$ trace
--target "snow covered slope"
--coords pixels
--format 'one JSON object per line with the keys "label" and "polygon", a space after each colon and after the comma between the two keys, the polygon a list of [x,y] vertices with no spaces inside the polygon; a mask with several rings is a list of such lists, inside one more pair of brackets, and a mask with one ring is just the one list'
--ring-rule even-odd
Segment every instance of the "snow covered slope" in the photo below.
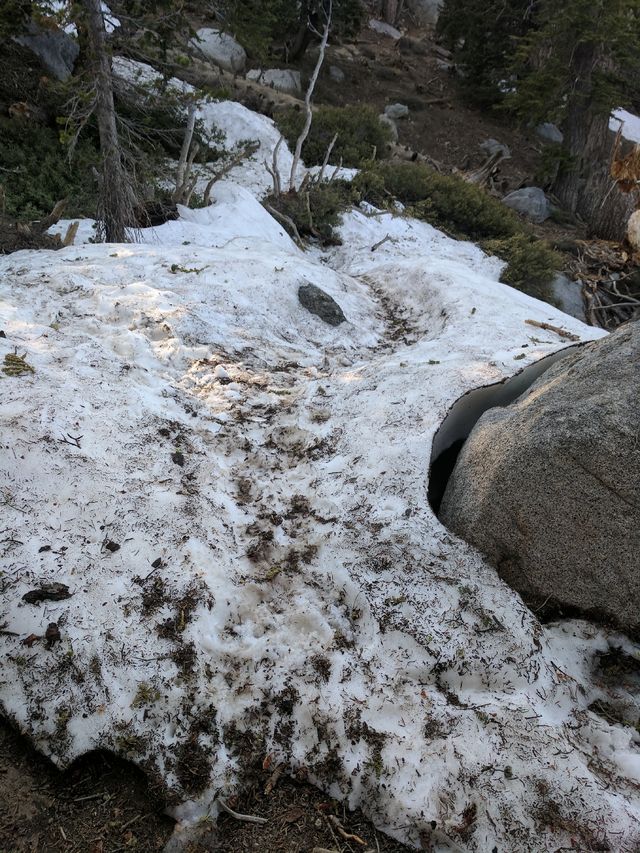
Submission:
{"label": "snow covered slope", "polygon": [[[225,182],[216,187],[216,204],[146,234],[142,245],[81,245],[56,252],[22,252],[0,259],[0,354],[23,353],[34,373],[1,376],[3,618],[0,701],[39,747],[62,765],[86,750],[103,747],[128,756],[165,783],[178,817],[186,821],[217,810],[217,798],[231,795],[248,763],[269,753],[354,807],[359,804],[385,831],[423,849],[479,851],[540,851],[560,848],[634,850],[640,841],[638,732],[589,711],[594,700],[616,701],[594,675],[594,654],[629,642],[577,621],[545,629],[481,556],[442,527],[426,502],[431,439],[454,401],[468,390],[499,380],[565,345],[560,337],[525,324],[530,319],[563,327],[587,340],[601,333],[496,281],[500,266],[473,245],[454,241],[422,223],[360,210],[346,216],[342,245],[329,253],[301,252],[246,190]],[[321,287],[341,305],[348,322],[331,328],[298,304],[298,287],[307,282]],[[68,585],[69,599],[26,603],[22,595],[52,581]],[[56,623],[50,642],[22,643]]]}

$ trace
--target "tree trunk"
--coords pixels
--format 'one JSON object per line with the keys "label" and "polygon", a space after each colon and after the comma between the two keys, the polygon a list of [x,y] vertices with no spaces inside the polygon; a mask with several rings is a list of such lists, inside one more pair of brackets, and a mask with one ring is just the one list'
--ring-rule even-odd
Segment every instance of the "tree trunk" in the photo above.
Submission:
{"label": "tree trunk", "polygon": [[96,90],[96,115],[98,126],[102,159],[102,173],[97,216],[102,237],[108,242],[127,242],[126,226],[134,223],[133,211],[135,206],[135,196],[123,162],[122,152],[118,136],[110,59],[106,44],[106,36],[102,14],[100,0],[82,0],[87,14],[87,30],[92,69]]}
{"label": "tree trunk", "polygon": [[383,0],[382,7],[382,17],[385,22],[391,25],[395,25],[397,19],[398,13],[399,0]]}
{"label": "tree trunk", "polygon": [[579,215],[588,225],[591,235],[606,239],[621,240],[624,236],[628,218],[635,206],[633,197],[622,192],[610,176],[610,163],[615,136],[609,130],[609,114],[595,109],[593,102],[593,72],[600,60],[595,44],[583,43],[578,45],[574,53],[572,71],[575,82],[573,91],[569,94],[566,115],[563,125],[564,138],[563,149],[570,159],[569,165],[560,171],[553,188],[563,205],[572,213]]}

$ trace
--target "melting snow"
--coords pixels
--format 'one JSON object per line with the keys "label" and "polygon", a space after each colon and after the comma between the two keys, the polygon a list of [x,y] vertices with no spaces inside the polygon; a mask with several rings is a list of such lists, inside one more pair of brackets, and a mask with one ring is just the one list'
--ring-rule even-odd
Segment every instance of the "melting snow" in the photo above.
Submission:
{"label": "melting snow", "polygon": [[[80,245],[55,252],[21,252],[0,259],[0,358],[18,348],[35,373],[1,379],[3,619],[0,701],[39,747],[60,764],[99,746],[127,755],[163,780],[173,794],[174,814],[185,822],[217,810],[216,797],[231,794],[249,757],[270,753],[351,806],[360,805],[382,829],[416,846],[445,850],[447,837],[463,851],[533,851],[608,840],[613,850],[634,850],[640,817],[638,732],[587,710],[608,691],[593,675],[593,654],[626,641],[579,621],[544,628],[478,553],[443,528],[427,504],[427,477],[432,439],[453,402],[470,389],[500,380],[564,345],[555,334],[534,329],[525,320],[551,322],[590,340],[601,333],[496,281],[501,265],[471,244],[455,242],[426,224],[366,209],[346,215],[340,248],[302,253],[255,199],[242,177],[215,186],[215,205],[144,233],[141,245]],[[297,290],[304,282],[320,286],[341,305],[348,322],[332,329],[299,305]],[[68,584],[71,598],[32,605],[22,595],[50,580]],[[50,648],[21,642],[56,621],[63,639]],[[216,105],[216,121],[231,128],[242,111],[235,105]],[[256,127],[265,148],[275,142],[266,118],[254,117]]]}

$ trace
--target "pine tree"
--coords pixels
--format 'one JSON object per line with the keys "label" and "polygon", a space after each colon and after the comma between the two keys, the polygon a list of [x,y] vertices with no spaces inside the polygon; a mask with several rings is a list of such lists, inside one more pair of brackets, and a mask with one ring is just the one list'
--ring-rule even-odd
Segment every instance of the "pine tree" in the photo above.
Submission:
{"label": "pine tree", "polygon": [[617,240],[624,234],[627,219],[635,205],[635,197],[623,193],[613,183],[609,171],[613,140],[609,127],[610,113],[617,107],[631,106],[635,94],[632,82],[640,70],[640,0],[566,0],[562,3],[540,0],[536,7],[535,24],[521,41],[513,67],[517,78],[516,91],[509,99],[510,105],[522,119],[537,121],[550,118],[559,122],[564,134],[562,161],[567,165],[560,171],[553,189],[565,207],[588,222],[593,234]]}

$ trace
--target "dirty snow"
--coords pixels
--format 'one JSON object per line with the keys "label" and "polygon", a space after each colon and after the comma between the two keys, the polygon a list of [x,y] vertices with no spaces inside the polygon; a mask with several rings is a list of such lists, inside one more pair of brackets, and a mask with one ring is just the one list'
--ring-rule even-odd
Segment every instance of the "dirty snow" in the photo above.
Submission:
{"label": "dirty snow", "polygon": [[[298,250],[240,180],[216,185],[214,206],[144,233],[141,245],[80,245],[55,252],[21,252],[0,259],[0,357],[18,350],[35,373],[0,379],[3,395],[1,440],[3,648],[0,701],[40,748],[60,764],[99,746],[124,754],[164,781],[176,816],[186,822],[217,811],[217,797],[232,794],[249,760],[268,754],[368,815],[386,832],[422,849],[521,853],[561,848],[633,850],[640,841],[638,731],[590,712],[593,701],[637,701],[595,678],[594,655],[618,644],[637,655],[631,643],[581,621],[543,627],[479,554],[442,527],[426,502],[431,442],[452,403],[467,391],[502,379],[565,345],[559,336],[526,325],[527,318],[563,327],[588,341],[602,333],[497,281],[500,265],[471,244],[454,241],[426,224],[366,209],[345,216],[342,245],[328,252]],[[332,329],[299,306],[297,290],[304,282],[318,285],[340,303],[348,322]],[[22,595],[50,580],[68,584],[71,598],[32,605]],[[56,622],[61,642],[22,644]]]}

